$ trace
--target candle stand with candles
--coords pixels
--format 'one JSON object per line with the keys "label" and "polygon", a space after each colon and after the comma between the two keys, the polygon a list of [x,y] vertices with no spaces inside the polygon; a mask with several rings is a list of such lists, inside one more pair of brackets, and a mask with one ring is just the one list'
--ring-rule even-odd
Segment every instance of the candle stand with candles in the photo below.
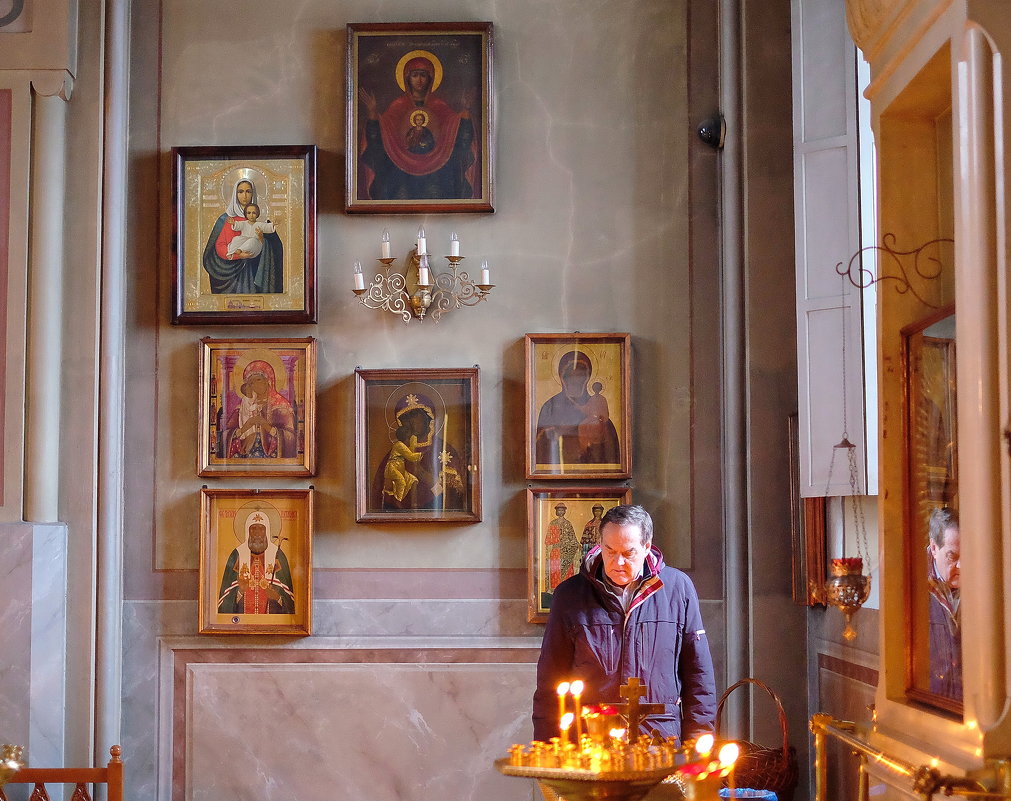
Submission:
{"label": "candle stand with candles", "polygon": [[486,299],[494,285],[490,283],[490,271],[486,261],[482,262],[480,281],[474,282],[461,265],[465,257],[460,255],[460,243],[454,232],[450,245],[451,253],[445,257],[450,266],[447,271],[436,274],[430,264],[426,238],[422,227],[418,233],[417,244],[406,257],[403,273],[394,267],[396,259],[392,257],[388,232],[384,231],[379,261],[383,266],[367,286],[360,261],[354,263],[354,292],[364,306],[400,315],[407,324],[413,319],[424,320],[427,316],[436,322],[446,313],[464,306],[472,306]]}
{"label": "candle stand with candles", "polygon": [[[496,768],[505,775],[536,779],[565,801],[591,801],[597,799],[613,801],[638,801],[662,782],[670,784],[671,798],[682,797],[691,801],[717,801],[722,782],[731,774],[738,752],[736,744],[728,743],[713,757],[714,738],[705,734],[697,740],[679,745],[675,739],[650,738],[638,736],[640,719],[653,712],[650,705],[638,703],[639,694],[645,694],[645,688],[637,677],[622,687],[622,695],[630,700],[623,704],[580,707],[577,699],[582,690],[582,682],[576,682],[578,691],[573,694],[570,683],[559,685],[560,711],[564,710],[564,694],[572,692],[578,713],[566,712],[560,716],[560,733],[548,742],[535,741],[526,746],[513,744],[507,757],[495,761]],[[574,719],[583,722],[574,741],[570,735]]]}

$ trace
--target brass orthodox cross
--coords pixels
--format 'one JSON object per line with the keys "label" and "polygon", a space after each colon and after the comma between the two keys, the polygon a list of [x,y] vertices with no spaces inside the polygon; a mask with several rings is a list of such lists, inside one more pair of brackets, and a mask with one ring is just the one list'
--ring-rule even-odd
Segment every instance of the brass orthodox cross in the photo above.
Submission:
{"label": "brass orthodox cross", "polygon": [[638,740],[640,724],[643,719],[652,714],[657,714],[665,711],[665,705],[657,703],[640,703],[639,698],[646,697],[648,688],[638,677],[630,677],[620,689],[621,697],[627,699],[626,703],[617,704],[618,711],[626,718],[628,724],[629,742],[633,743]]}

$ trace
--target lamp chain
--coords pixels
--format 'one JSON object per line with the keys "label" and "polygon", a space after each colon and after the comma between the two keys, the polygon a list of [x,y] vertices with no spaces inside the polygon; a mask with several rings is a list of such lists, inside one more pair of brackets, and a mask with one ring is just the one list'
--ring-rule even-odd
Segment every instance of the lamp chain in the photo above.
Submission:
{"label": "lamp chain", "polygon": [[[842,424],[842,439],[833,448],[826,483],[825,497],[829,496],[832,484],[832,478],[837,450],[846,448],[849,476],[849,484],[851,492],[851,499],[857,530],[856,545],[858,557],[865,558],[869,552],[863,506],[855,500],[858,493],[858,475],[856,455],[856,447],[848,438],[847,366],[847,324],[846,289],[845,280],[841,280],[840,309],[842,317],[841,324],[841,374]],[[841,498],[840,508],[842,512],[843,540],[845,546],[845,514],[844,505]]]}

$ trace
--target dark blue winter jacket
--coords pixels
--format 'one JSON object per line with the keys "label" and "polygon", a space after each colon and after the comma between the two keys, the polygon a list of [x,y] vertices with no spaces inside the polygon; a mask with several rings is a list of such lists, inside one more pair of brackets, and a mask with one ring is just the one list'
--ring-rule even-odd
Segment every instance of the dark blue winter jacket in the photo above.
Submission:
{"label": "dark blue winter jacket", "polygon": [[626,615],[618,598],[604,587],[600,546],[588,552],[579,574],[560,583],[554,593],[539,658],[532,716],[535,739],[546,741],[559,733],[557,684],[579,678],[585,683],[582,704],[621,703],[620,688],[631,677],[639,677],[649,688],[644,702],[665,704],[665,713],[645,719],[642,731],[686,739],[713,729],[717,701],[712,660],[695,589],[687,574],[664,564],[661,552],[653,546],[645,561],[643,579]]}

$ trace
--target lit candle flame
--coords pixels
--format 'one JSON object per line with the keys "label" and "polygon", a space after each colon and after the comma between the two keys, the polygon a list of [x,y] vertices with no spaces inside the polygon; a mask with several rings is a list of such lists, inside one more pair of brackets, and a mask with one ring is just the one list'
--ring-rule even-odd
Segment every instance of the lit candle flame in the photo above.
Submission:
{"label": "lit candle flame", "polygon": [[566,703],[565,699],[570,687],[570,683],[566,681],[561,683],[560,683],[556,689],[558,697],[558,711],[559,719],[561,719],[565,713],[565,709]]}
{"label": "lit candle flame", "polygon": [[727,743],[719,750],[719,760],[721,767],[726,768],[732,766],[739,756],[739,746],[735,743]]}
{"label": "lit candle flame", "polygon": [[609,731],[610,737],[614,739],[619,740],[623,739],[626,731],[626,729],[622,728],[614,728]]}
{"label": "lit candle flame", "polygon": [[563,732],[567,732],[573,723],[574,717],[573,713],[567,712],[561,717],[560,726]]}
{"label": "lit candle flame", "polygon": [[709,733],[707,733],[700,736],[697,740],[695,745],[695,749],[698,755],[702,757],[706,757],[711,753],[715,739],[713,735]]}
{"label": "lit candle flame", "polygon": [[583,691],[584,687],[584,683],[580,680],[576,680],[571,683],[569,688],[572,695],[578,699],[581,695]]}

